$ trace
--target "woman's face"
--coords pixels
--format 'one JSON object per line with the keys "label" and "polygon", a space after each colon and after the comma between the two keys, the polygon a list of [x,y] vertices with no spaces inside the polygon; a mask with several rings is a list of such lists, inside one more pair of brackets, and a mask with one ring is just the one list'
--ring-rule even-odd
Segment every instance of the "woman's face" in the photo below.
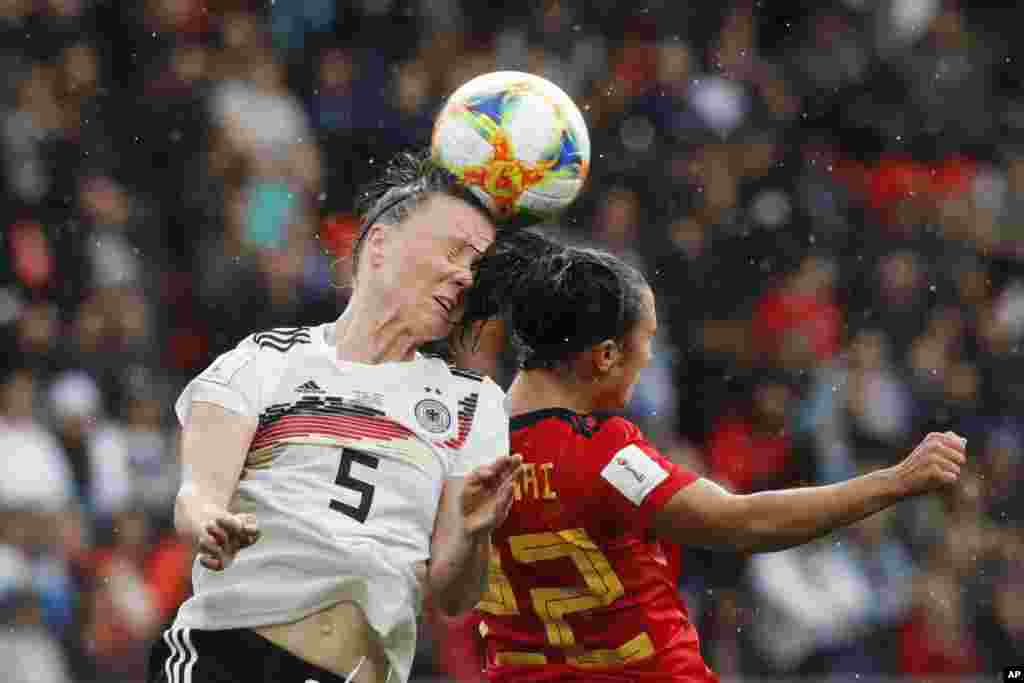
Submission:
{"label": "woman's face", "polygon": [[460,317],[464,292],[473,282],[473,264],[495,239],[495,227],[488,217],[476,208],[461,200],[443,195],[435,195],[416,208],[399,226],[383,226],[377,239],[369,239],[367,245],[371,271],[369,278],[380,291],[389,290],[399,301],[399,315],[412,335],[424,342],[446,337]]}

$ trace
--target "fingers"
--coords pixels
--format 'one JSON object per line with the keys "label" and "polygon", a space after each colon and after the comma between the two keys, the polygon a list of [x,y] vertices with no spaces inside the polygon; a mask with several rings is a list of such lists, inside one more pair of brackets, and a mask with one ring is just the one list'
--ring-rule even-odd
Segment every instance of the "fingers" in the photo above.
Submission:
{"label": "fingers", "polygon": [[247,513],[235,515],[225,515],[217,518],[216,523],[221,530],[227,533],[230,543],[236,545],[238,549],[247,547],[259,539],[260,532],[255,516]]}
{"label": "fingers", "polygon": [[214,520],[205,525],[204,529],[207,534],[212,537],[215,542],[218,546],[227,546],[229,542],[229,532],[227,532],[219,526],[216,520]]}
{"label": "fingers", "polygon": [[495,507],[496,513],[496,523],[500,524],[507,518],[514,500],[514,487],[515,477],[510,476],[503,482],[496,495]]}
{"label": "fingers", "polygon": [[223,569],[227,566],[228,560],[223,546],[212,534],[206,533],[199,538],[198,547],[198,556],[201,564],[208,569],[219,571]]}
{"label": "fingers", "polygon": [[228,514],[219,515],[206,523],[198,539],[198,554],[200,562],[206,568],[217,571],[223,570],[229,565],[238,551],[255,543],[260,537],[261,533],[255,516],[245,513],[236,515]]}
{"label": "fingers", "polygon": [[224,561],[218,557],[203,554],[199,556],[199,558],[201,565],[208,569],[215,571],[222,571],[225,567]]}
{"label": "fingers", "polygon": [[242,542],[241,547],[247,547],[260,539],[261,532],[255,515],[247,513],[242,513],[236,516],[242,526]]}
{"label": "fingers", "polygon": [[522,456],[515,454],[499,456],[494,462],[479,467],[472,471],[469,477],[488,487],[497,487],[510,478],[515,478],[522,471]]}
{"label": "fingers", "polygon": [[932,452],[939,456],[944,460],[961,466],[965,464],[967,460],[965,454],[961,451],[945,445],[940,445],[933,447]]}
{"label": "fingers", "polygon": [[966,445],[966,439],[953,432],[949,431],[950,432],[940,433],[935,432],[928,434],[923,443],[928,444],[942,444],[960,452],[964,452]]}

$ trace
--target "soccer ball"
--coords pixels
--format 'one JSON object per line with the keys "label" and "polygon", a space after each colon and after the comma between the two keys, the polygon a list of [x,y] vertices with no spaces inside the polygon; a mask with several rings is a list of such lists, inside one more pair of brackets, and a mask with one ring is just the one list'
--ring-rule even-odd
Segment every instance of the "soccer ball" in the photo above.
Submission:
{"label": "soccer ball", "polygon": [[453,174],[488,206],[497,221],[527,225],[551,218],[570,205],[581,191],[589,170],[590,146],[588,131],[581,112],[568,95],[548,80],[524,72],[500,71],[476,77],[459,87],[447,100],[435,123],[432,139],[432,156],[436,162]]}

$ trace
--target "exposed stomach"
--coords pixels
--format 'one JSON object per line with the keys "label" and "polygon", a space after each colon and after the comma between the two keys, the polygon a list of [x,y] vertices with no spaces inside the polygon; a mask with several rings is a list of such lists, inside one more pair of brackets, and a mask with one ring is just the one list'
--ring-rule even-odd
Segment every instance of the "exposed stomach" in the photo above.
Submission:
{"label": "exposed stomach", "polygon": [[354,602],[342,602],[293,622],[253,628],[255,632],[276,645],[305,661],[346,679],[358,666],[358,674],[352,678],[353,683],[384,683],[389,673],[389,663],[379,637],[370,625],[362,609]]}

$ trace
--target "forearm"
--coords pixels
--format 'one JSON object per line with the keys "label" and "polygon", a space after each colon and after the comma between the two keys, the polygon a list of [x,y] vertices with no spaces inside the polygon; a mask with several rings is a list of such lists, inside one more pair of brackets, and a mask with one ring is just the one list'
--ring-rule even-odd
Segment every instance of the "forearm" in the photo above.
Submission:
{"label": "forearm", "polygon": [[742,551],[759,552],[779,550],[803,544],[839,528],[856,522],[894,504],[902,497],[894,473],[887,468],[839,483],[822,486],[762,492],[739,497],[739,518],[750,522],[738,526],[742,531],[736,543]]}
{"label": "forearm", "polygon": [[447,615],[452,616],[470,609],[481,599],[486,587],[490,548],[490,536],[487,532],[474,535],[462,534],[452,537],[431,560],[428,572],[428,592],[436,605]]}

